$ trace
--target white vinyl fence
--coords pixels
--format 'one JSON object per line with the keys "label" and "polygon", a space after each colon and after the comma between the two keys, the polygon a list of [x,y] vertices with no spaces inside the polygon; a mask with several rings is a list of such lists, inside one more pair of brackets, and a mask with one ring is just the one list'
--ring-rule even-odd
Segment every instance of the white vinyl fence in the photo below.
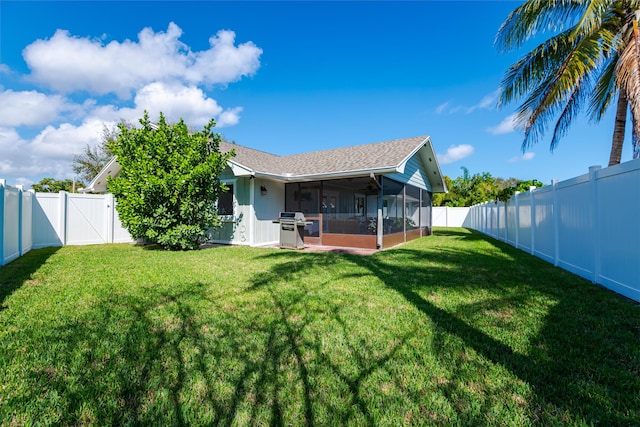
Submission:
{"label": "white vinyl fence", "polygon": [[437,227],[471,227],[470,218],[468,214],[471,208],[467,207],[432,207],[432,226]]}
{"label": "white vinyl fence", "polygon": [[19,187],[6,186],[4,180],[0,180],[0,222],[2,226],[0,238],[0,267],[32,249],[54,246],[133,242],[132,238],[121,225],[111,194],[93,195],[89,194],[53,193],[35,193],[31,191],[24,191]]}
{"label": "white vinyl fence", "polygon": [[5,185],[5,180],[0,179],[0,266],[17,258],[28,252],[32,247],[32,207],[34,196],[34,192],[27,192],[23,191],[22,187],[11,187]]}
{"label": "white vinyl fence", "polygon": [[604,169],[591,167],[588,174],[516,195],[506,203],[489,202],[472,207],[469,213],[469,227],[510,244],[520,249],[637,301],[640,301],[640,160],[635,160]]}

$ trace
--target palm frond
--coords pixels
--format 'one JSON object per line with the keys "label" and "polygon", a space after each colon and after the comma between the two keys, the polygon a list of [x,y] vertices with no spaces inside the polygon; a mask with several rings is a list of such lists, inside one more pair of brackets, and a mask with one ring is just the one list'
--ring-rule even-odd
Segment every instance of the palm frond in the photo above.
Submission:
{"label": "palm frond", "polygon": [[565,105],[556,123],[550,145],[550,150],[554,151],[557,147],[561,138],[565,136],[569,129],[571,124],[575,118],[580,112],[586,98],[588,98],[591,86],[588,81],[590,75],[586,74],[583,80],[577,83],[569,95]]}
{"label": "palm frond", "polygon": [[599,122],[602,118],[607,110],[612,100],[617,93],[616,83],[615,85],[617,63],[619,58],[618,54],[617,52],[612,56],[608,57],[600,73],[591,96],[591,100],[588,109],[588,113],[592,122]]}
{"label": "palm frond", "polygon": [[582,34],[589,34],[601,28],[603,20],[611,11],[614,4],[619,3],[619,0],[590,0],[585,2],[585,7],[578,21],[574,27],[574,36],[577,37]]}
{"label": "palm frond", "polygon": [[570,32],[564,32],[550,39],[536,47],[508,69],[501,83],[498,101],[499,106],[505,105],[510,102],[528,93],[547,79],[549,75],[560,67],[567,56],[571,54],[575,47],[573,40],[570,40]]}
{"label": "palm frond", "polygon": [[575,21],[580,14],[591,2],[601,0],[528,0],[509,14],[505,21],[501,25],[495,38],[494,43],[502,52],[509,51],[520,46],[539,32],[548,31],[562,31],[568,23]]}
{"label": "palm frond", "polygon": [[[598,69],[600,62],[600,52],[598,36],[592,35],[579,41],[556,69],[543,82],[539,83],[522,104],[518,110],[518,117],[527,116],[527,121],[524,127],[524,134],[523,148],[525,149],[536,143],[543,136],[548,122],[559,112],[565,111],[564,118],[573,117],[577,107],[568,105],[575,96],[587,92],[579,92],[583,90],[590,90],[592,74]],[[553,133],[560,135],[564,133],[557,130]],[[565,126],[567,122],[561,121],[560,126]],[[578,100],[582,103],[585,99],[581,96]]]}

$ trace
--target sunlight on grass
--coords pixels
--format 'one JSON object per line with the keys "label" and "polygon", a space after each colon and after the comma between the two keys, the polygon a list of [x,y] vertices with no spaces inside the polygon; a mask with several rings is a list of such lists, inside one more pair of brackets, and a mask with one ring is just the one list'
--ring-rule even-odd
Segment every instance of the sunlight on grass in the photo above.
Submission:
{"label": "sunlight on grass", "polygon": [[369,257],[240,247],[221,247],[192,252],[164,252],[127,245],[108,245],[35,250],[0,270],[0,419],[5,424],[202,424],[373,425],[423,424],[430,425],[634,424],[640,417],[640,311],[635,304],[528,255],[464,229],[440,229],[434,235]]}

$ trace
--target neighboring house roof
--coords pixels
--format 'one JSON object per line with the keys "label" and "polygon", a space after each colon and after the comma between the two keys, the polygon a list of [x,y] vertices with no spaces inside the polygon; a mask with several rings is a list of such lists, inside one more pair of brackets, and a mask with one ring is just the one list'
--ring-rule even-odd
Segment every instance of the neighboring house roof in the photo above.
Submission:
{"label": "neighboring house roof", "polygon": [[[427,172],[427,176],[433,192],[443,192],[447,191],[430,138],[426,136],[416,137],[312,152],[285,156],[279,156],[236,144],[221,141],[220,152],[227,152],[233,149],[236,155],[229,161],[229,165],[236,176],[255,176],[289,182],[339,178],[373,173],[378,174],[402,173],[406,164],[414,155],[418,154]],[[105,192],[107,176],[115,176],[120,171],[120,167],[114,157],[84,190],[88,192]]]}

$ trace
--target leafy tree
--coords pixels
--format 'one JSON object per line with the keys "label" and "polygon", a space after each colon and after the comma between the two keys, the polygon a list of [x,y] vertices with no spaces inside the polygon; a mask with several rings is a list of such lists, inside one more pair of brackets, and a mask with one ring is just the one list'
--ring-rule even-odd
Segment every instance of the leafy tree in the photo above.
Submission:
{"label": "leafy tree", "polygon": [[453,180],[447,176],[444,177],[449,193],[438,193],[433,195],[433,206],[466,207],[493,200],[501,200],[505,201],[517,191],[528,191],[530,186],[542,187],[544,184],[537,180],[528,180],[524,181],[514,178],[505,179],[492,177],[490,173],[486,172],[470,175],[467,168],[462,167],[463,173],[462,175]]}
{"label": "leafy tree", "polygon": [[434,206],[442,206],[461,207],[470,206],[493,199],[498,189],[495,179],[487,171],[479,174],[470,175],[467,168],[462,167],[463,175],[453,180],[445,176],[445,182],[449,192],[438,197],[434,197]]}
{"label": "leafy tree", "polygon": [[509,68],[501,85],[498,105],[504,105],[517,99],[525,98],[517,110],[517,123],[524,131],[523,151],[542,138],[549,122],[557,116],[550,148],[555,149],[561,137],[565,135],[574,119],[586,104],[591,119],[598,123],[616,98],[616,113],[609,165],[620,163],[625,130],[627,108],[631,106],[632,140],[635,159],[640,155],[640,38],[637,27],[637,21],[640,14],[640,0],[527,0],[510,14],[500,27],[495,43],[506,52],[519,47],[538,33],[553,31],[554,35],[536,47]]}
{"label": "leafy tree", "polygon": [[37,192],[43,192],[56,193],[62,191],[72,192],[76,191],[80,188],[82,188],[85,186],[80,182],[75,182],[71,179],[59,180],[52,178],[43,178],[37,183],[32,184],[32,189]]}
{"label": "leafy tree", "polygon": [[514,195],[516,191],[523,192],[528,191],[534,185],[537,189],[545,185],[541,181],[535,180],[519,181],[513,185],[504,188],[497,192],[496,196],[496,200],[507,201]]}
{"label": "leafy tree", "polygon": [[445,182],[446,188],[448,189],[448,193],[434,193],[432,199],[432,204],[437,207],[442,206],[446,206],[445,202],[451,198],[447,199],[451,195],[453,186],[451,178],[448,176],[444,175],[443,178]]}
{"label": "leafy tree", "polygon": [[121,123],[118,138],[107,145],[117,158],[122,170],[116,178],[108,178],[108,188],[117,200],[116,208],[124,226],[134,238],[145,238],[167,249],[196,249],[205,238],[207,229],[221,225],[214,202],[226,188],[218,177],[234,153],[221,154],[219,150],[220,135],[212,131],[215,125],[213,118],[200,132],[190,132],[182,118],[177,124],[169,125],[161,112],[158,124],[152,124],[146,111],[140,122],[141,128],[128,128]]}

